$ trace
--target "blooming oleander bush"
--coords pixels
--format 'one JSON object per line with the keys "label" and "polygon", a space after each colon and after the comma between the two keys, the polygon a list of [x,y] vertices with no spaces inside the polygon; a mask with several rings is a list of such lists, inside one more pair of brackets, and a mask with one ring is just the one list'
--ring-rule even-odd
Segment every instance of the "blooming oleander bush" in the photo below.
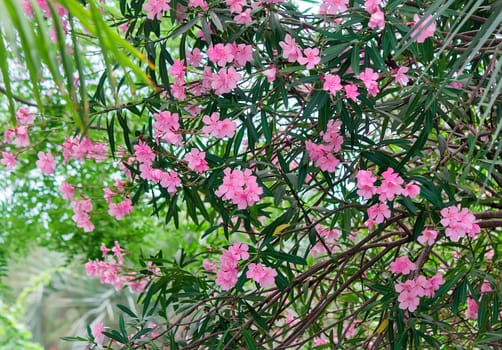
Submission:
{"label": "blooming oleander bush", "polygon": [[[57,0],[3,2],[8,25],[1,26],[1,44],[13,52],[19,47],[24,55],[36,103],[18,108],[24,99],[15,94],[17,86],[8,73],[9,56],[0,61],[11,120],[0,146],[3,166],[15,177],[21,165],[37,169],[36,176],[57,185],[78,231],[73,236],[83,240],[99,229],[108,233],[99,259],[95,252],[102,242],[95,239],[78,248],[92,257],[85,271],[118,289],[127,285],[139,295],[140,313],[123,307],[119,330],[95,323],[85,336],[66,339],[88,342],[91,348],[247,349],[328,348],[434,348],[447,347],[488,348],[501,340],[500,289],[500,193],[502,184],[500,156],[500,39],[496,33],[498,3],[486,1],[476,5],[466,1],[326,0],[300,11],[296,3],[279,0],[250,1],[216,0],[81,1]],[[103,221],[124,222],[130,217],[148,220],[150,214],[164,217],[167,225],[179,226],[181,220],[191,220],[199,229],[200,246],[192,251],[180,250],[176,257],[128,250],[129,262],[124,261],[122,246],[129,248]],[[51,77],[47,90],[59,98],[56,108],[40,94],[39,76]],[[106,167],[107,179],[86,166]],[[38,39],[37,57],[28,49]],[[119,240],[109,253],[110,239]]]}

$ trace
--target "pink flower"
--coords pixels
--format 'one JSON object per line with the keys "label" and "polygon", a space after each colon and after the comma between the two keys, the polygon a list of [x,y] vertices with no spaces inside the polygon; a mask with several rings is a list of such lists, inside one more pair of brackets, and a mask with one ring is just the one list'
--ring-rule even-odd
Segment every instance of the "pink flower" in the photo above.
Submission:
{"label": "pink flower", "polygon": [[248,266],[248,270],[245,277],[252,279],[256,282],[259,283],[262,288],[265,288],[274,284],[275,280],[275,276],[277,276],[277,272],[274,268],[265,267],[260,263],[250,263]]}
{"label": "pink flower", "polygon": [[204,11],[208,11],[208,3],[204,0],[189,0],[188,5],[190,7],[199,7],[203,9]]}
{"label": "pink flower", "polygon": [[416,269],[416,265],[412,262],[409,260],[407,256],[403,256],[398,258],[393,262],[390,264],[391,272],[394,273],[398,273],[406,275],[410,273],[412,271]]}
{"label": "pink flower", "polygon": [[270,83],[274,81],[275,81],[277,72],[277,67],[276,69],[273,65],[272,67],[268,69],[263,71],[263,73],[266,77],[268,82]]}
{"label": "pink flower", "polygon": [[395,79],[401,86],[405,86],[409,81],[409,77],[405,74],[408,72],[409,68],[405,66],[402,66],[398,68],[395,74]]}
{"label": "pink flower", "polygon": [[147,18],[151,20],[155,19],[161,20],[163,11],[170,11],[169,0],[148,0],[144,3],[143,8],[147,13]]}
{"label": "pink flower", "polygon": [[7,143],[12,143],[19,147],[26,147],[30,145],[30,143],[28,133],[28,129],[29,127],[25,125],[21,125],[23,126],[20,126],[15,129],[7,129],[4,134],[6,144]]}
{"label": "pink flower", "polygon": [[63,182],[59,188],[59,190],[62,194],[63,195],[63,199],[68,200],[69,200],[73,199],[74,195],[74,186],[66,182]]}
{"label": "pink flower", "polygon": [[240,44],[235,44],[235,42],[232,46],[233,53],[234,57],[234,66],[238,68],[238,67],[242,67],[246,65],[247,62],[251,62],[253,59],[253,49],[252,45]]}
{"label": "pink flower", "polygon": [[321,337],[314,337],[313,340],[313,346],[315,347],[320,346],[328,343],[325,337],[323,336],[319,336]]}
{"label": "pink flower", "polygon": [[179,80],[184,80],[184,76],[186,71],[186,68],[183,61],[178,59],[174,59],[171,68],[169,72],[169,75]]}
{"label": "pink flower", "polygon": [[357,101],[357,96],[358,98],[359,94],[357,86],[353,84],[349,84],[344,86],[344,90],[346,95],[346,98],[353,100],[354,102]]}
{"label": "pink flower", "polygon": [[380,6],[381,0],[366,0],[364,4],[365,8],[368,13],[372,14],[380,10]]}
{"label": "pink flower", "polygon": [[251,170],[247,169],[241,171],[237,169],[232,170],[227,167],[224,171],[223,183],[222,184],[215,193],[216,195],[224,200],[231,200],[233,204],[237,205],[238,209],[244,209],[256,203],[260,198],[260,196],[263,192],[262,188],[256,183],[256,177],[251,174]]}
{"label": "pink flower", "polygon": [[471,297],[467,297],[467,304],[466,317],[470,319],[477,319],[478,317],[478,311],[479,307],[477,302],[472,298]]}
{"label": "pink flower", "polygon": [[94,230],[94,226],[90,220],[88,213],[92,210],[92,204],[89,198],[84,200],[73,200],[71,203],[72,209],[74,210],[74,214],[72,217],[78,227],[83,228],[85,232],[90,232]]}
{"label": "pink flower", "polygon": [[195,148],[192,148],[190,152],[185,155],[185,159],[188,163],[188,167],[193,170],[197,172],[202,173],[207,170],[209,169],[208,165],[205,159],[206,152],[202,152]]}
{"label": "pink flower", "polygon": [[450,238],[452,241],[457,242],[461,238],[465,237],[466,233],[469,237],[474,238],[476,234],[480,232],[480,227],[475,222],[475,218],[473,214],[468,211],[468,209],[464,208],[461,209],[460,206],[452,206],[442,209],[440,212],[443,218],[440,222],[446,228],[445,231],[446,236]]}
{"label": "pink flower", "polygon": [[234,67],[229,67],[228,69],[224,68],[220,69],[218,72],[213,74],[212,79],[211,86],[215,91],[216,94],[222,94],[231,92],[236,87],[238,82],[242,77],[242,75],[236,71]]}
{"label": "pink flower", "polygon": [[234,17],[234,21],[238,24],[243,24],[248,26],[251,25],[252,21],[251,13],[251,9],[247,9],[245,10]]}
{"label": "pink flower", "polygon": [[2,164],[6,166],[7,170],[12,171],[14,168],[16,164],[16,160],[15,155],[9,152],[5,152],[1,151],[0,154],[2,155],[2,159],[0,161]]}
{"label": "pink flower", "polygon": [[370,95],[375,96],[377,95],[379,91],[378,84],[377,80],[379,76],[378,73],[374,72],[372,68],[365,68],[364,72],[360,73],[357,77],[361,80],[362,80],[367,89],[370,94]]}
{"label": "pink flower", "polygon": [[200,62],[201,61],[203,57],[202,58],[201,52],[199,48],[193,48],[191,53],[187,52],[186,56],[187,62],[187,64],[193,66],[191,67],[195,67],[199,66]]}
{"label": "pink flower", "polygon": [[161,171],[160,175],[160,179],[159,182],[162,187],[166,188],[169,194],[172,195],[177,192],[177,187],[181,187],[181,180],[178,173],[173,170],[165,172]]}
{"label": "pink flower", "polygon": [[97,323],[93,323],[91,327],[91,332],[94,339],[95,343],[99,344],[103,344],[102,343],[104,339],[103,330],[104,332],[104,324],[101,322],[95,322]]}
{"label": "pink flower", "polygon": [[326,142],[332,152],[340,152],[343,142],[343,138],[340,132],[340,128],[343,123],[339,120],[331,120],[327,122],[326,131],[321,133],[324,142]]}
{"label": "pink flower", "polygon": [[204,259],[202,263],[203,268],[208,272],[216,272],[216,263],[211,261],[207,259]]}
{"label": "pink flower", "polygon": [[[416,39],[417,43],[422,43],[428,38],[433,36],[436,29],[436,25],[432,16],[430,15],[425,18],[421,20],[416,13],[413,18],[415,27],[411,34],[412,39]],[[419,24],[417,23],[422,22]]]}
{"label": "pink flower", "polygon": [[128,197],[124,200],[116,204],[114,203],[110,203],[109,206],[108,214],[114,217],[118,220],[121,220],[133,210],[132,202]]}
{"label": "pink flower", "polygon": [[374,184],[377,179],[375,176],[372,176],[372,171],[364,170],[359,170],[356,175],[357,183],[357,187],[358,189],[357,194],[366,199],[369,199],[373,197],[373,195],[377,193],[377,189]]}
{"label": "pink flower", "polygon": [[417,308],[419,304],[420,300],[417,294],[413,292],[409,291],[404,291],[399,294],[398,298],[399,304],[399,308],[403,310],[409,310],[410,312],[414,312]]}
{"label": "pink flower", "polygon": [[226,5],[230,7],[230,12],[233,13],[241,13],[242,11],[242,7],[246,5],[246,0],[226,0]]}
{"label": "pink flower", "polygon": [[319,49],[317,48],[306,48],[303,53],[306,56],[301,56],[297,59],[300,64],[305,65],[308,70],[313,69],[320,61],[319,53]]}
{"label": "pink flower", "polygon": [[202,131],[204,134],[213,136],[218,138],[231,137],[234,135],[237,126],[235,122],[230,120],[231,119],[226,119],[220,120],[220,116],[218,112],[214,112],[209,116],[204,116],[202,120],[205,125],[202,129]]}
{"label": "pink flower", "polygon": [[349,0],[323,0],[322,4],[321,4],[319,12],[320,14],[333,15],[346,11],[348,6]]}
{"label": "pink flower", "polygon": [[402,191],[402,195],[410,197],[412,199],[416,198],[420,193],[420,187],[411,182],[411,183],[406,184],[403,190]]}
{"label": "pink flower", "polygon": [[383,29],[385,26],[385,17],[383,12],[379,9],[378,10],[372,13],[368,24],[368,27],[373,29],[377,27],[379,27]]}
{"label": "pink flower", "polygon": [[223,68],[227,63],[233,62],[234,58],[232,46],[229,44],[225,45],[220,43],[214,46],[210,46],[207,50],[208,59],[212,62],[217,64]]}
{"label": "pink flower", "polygon": [[494,290],[491,287],[491,286],[489,281],[485,279],[482,284],[481,288],[481,292],[484,293],[492,292]]}
{"label": "pink flower", "polygon": [[56,165],[54,158],[49,152],[45,153],[43,152],[39,152],[38,155],[38,159],[36,162],[36,166],[44,173],[49,175],[53,173],[55,169]]}
{"label": "pink flower", "polygon": [[282,48],[283,52],[282,54],[284,58],[288,60],[288,62],[293,62],[297,61],[299,57],[301,57],[302,54],[300,48],[297,47],[296,42],[289,34],[286,34],[284,41],[279,42],[280,47]]}
{"label": "pink flower", "polygon": [[237,260],[247,260],[249,257],[248,248],[249,248],[247,244],[237,242],[230,246],[228,250]]}
{"label": "pink flower", "polygon": [[33,123],[35,118],[35,115],[29,111],[27,107],[21,107],[16,113],[16,118],[18,122],[22,125],[29,125]]}
{"label": "pink flower", "polygon": [[422,233],[418,238],[417,240],[422,244],[426,244],[427,245],[432,246],[437,238],[438,234],[437,230],[427,229],[422,232]]}
{"label": "pink flower", "polygon": [[123,250],[120,245],[118,241],[116,241],[115,240],[114,245],[111,249],[111,250],[118,261],[120,265],[124,264],[124,260],[123,256],[124,256]]}
{"label": "pink flower", "polygon": [[388,207],[385,203],[378,203],[374,205],[370,207],[369,207],[367,211],[369,219],[371,219],[374,223],[378,224],[383,223],[385,219],[390,217],[391,213]]}
{"label": "pink flower", "polygon": [[134,146],[135,154],[136,159],[141,163],[151,164],[155,159],[155,154],[148,144],[145,143],[140,139],[138,144]]}
{"label": "pink flower", "polygon": [[337,92],[338,91],[342,90],[341,79],[338,75],[334,75],[327,73],[324,77],[323,90],[328,91],[330,91],[335,97]]}
{"label": "pink flower", "polygon": [[218,285],[223,289],[221,290],[229,290],[234,287],[237,282],[238,278],[238,273],[237,269],[233,269],[229,270],[219,270],[216,272],[217,278],[215,282]]}
{"label": "pink flower", "polygon": [[402,185],[404,181],[392,168],[388,168],[385,172],[382,173],[382,177],[383,179],[378,191],[380,201],[393,200],[395,196],[401,194],[403,191]]}

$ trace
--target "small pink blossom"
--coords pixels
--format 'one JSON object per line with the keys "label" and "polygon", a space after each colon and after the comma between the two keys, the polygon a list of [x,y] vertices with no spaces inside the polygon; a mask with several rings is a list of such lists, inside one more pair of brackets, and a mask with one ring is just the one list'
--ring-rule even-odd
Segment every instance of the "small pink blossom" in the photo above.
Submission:
{"label": "small pink blossom", "polygon": [[35,118],[35,115],[29,111],[27,107],[21,107],[16,113],[16,118],[18,122],[22,125],[29,125],[33,123]]}
{"label": "small pink blossom", "polygon": [[366,0],[364,4],[365,8],[368,13],[372,14],[380,10],[381,0]]}
{"label": "small pink blossom", "polygon": [[75,190],[74,186],[73,186],[67,182],[63,182],[59,188],[59,190],[62,194],[63,199],[68,200],[69,200],[73,199],[74,195],[74,190]]}
{"label": "small pink blossom", "polygon": [[251,174],[251,170],[247,169],[243,171],[236,169],[232,170],[228,167],[224,171],[223,183],[222,184],[215,193],[216,195],[224,200],[231,200],[233,204],[237,205],[238,209],[244,209],[260,200],[260,196],[263,192],[262,188],[257,184],[256,177]]}
{"label": "small pink blossom", "polygon": [[409,260],[407,256],[403,256],[398,258],[393,262],[390,264],[391,272],[393,273],[397,273],[406,275],[410,273],[412,271],[416,269],[416,265],[412,262]]}
{"label": "small pink blossom", "polygon": [[50,175],[50,174],[54,173],[55,167],[56,167],[56,163],[53,156],[49,152],[45,153],[43,152],[39,152],[38,155],[38,160],[36,161],[36,165],[42,172],[42,173]]}
{"label": "small pink blossom", "polygon": [[263,71],[263,73],[266,77],[268,82],[270,83],[274,81],[275,81],[277,72],[277,67],[276,69],[273,65],[272,67],[268,69]]}
{"label": "small pink blossom", "polygon": [[134,146],[135,156],[137,160],[141,163],[151,164],[155,159],[155,154],[148,144],[145,143],[141,140],[139,140],[138,144]]}
{"label": "small pink blossom", "polygon": [[213,74],[212,79],[211,86],[214,90],[216,94],[222,94],[231,92],[235,88],[237,87],[237,84],[242,77],[242,75],[236,71],[234,67],[222,68],[218,72]]}
{"label": "small pink blossom", "polygon": [[477,302],[472,298],[471,297],[467,297],[467,302],[466,317],[470,319],[474,319],[474,320],[478,318],[478,311],[479,307]]}
{"label": "small pink blossom", "polygon": [[274,269],[269,267],[265,267],[260,263],[252,263],[248,265],[248,270],[246,274],[246,277],[253,280],[258,283],[259,283],[262,288],[265,288],[274,284],[275,278],[277,275],[277,271]]}
{"label": "small pink blossom", "polygon": [[437,230],[427,229],[422,232],[422,233],[418,238],[417,240],[422,244],[426,244],[427,245],[432,246],[437,238],[438,234]]}
{"label": "small pink blossom", "polygon": [[378,10],[372,13],[369,20],[368,27],[373,29],[379,27],[383,29],[385,26],[385,16],[383,12],[379,8]]}
{"label": "small pink blossom", "polygon": [[199,151],[198,149],[194,148],[192,148],[190,152],[186,154],[184,159],[188,162],[188,167],[193,170],[197,172],[202,173],[209,169],[207,162],[205,159],[206,152]]}
{"label": "small pink blossom", "polygon": [[323,90],[328,91],[335,96],[336,96],[338,90],[339,91],[343,89],[343,88],[341,84],[341,79],[338,75],[334,75],[327,73],[324,77]]}
{"label": "small pink blossom", "polygon": [[201,129],[204,134],[213,136],[219,138],[232,137],[236,131],[237,125],[233,120],[227,119],[220,120],[220,116],[218,112],[214,112],[209,116],[204,116],[202,121],[206,125]]}
{"label": "small pink blossom", "polygon": [[91,329],[91,333],[94,339],[95,343],[99,344],[101,345],[104,339],[104,333],[103,335],[104,329],[104,324],[101,322],[96,322],[92,324]]}
{"label": "small pink blossom", "polygon": [[340,13],[344,12],[348,9],[349,0],[323,0],[321,4],[319,12],[320,14],[331,15],[336,15]]}
{"label": "small pink blossom", "polygon": [[201,52],[199,48],[193,48],[191,53],[188,53],[186,54],[187,64],[192,66],[193,67],[198,67],[203,57],[202,58]]}
{"label": "small pink blossom", "polygon": [[364,72],[360,73],[357,77],[361,80],[362,80],[367,89],[370,95],[375,96],[377,95],[379,91],[378,84],[377,80],[379,76],[378,73],[374,72],[372,68],[365,68]]}
{"label": "small pink blossom", "polygon": [[484,293],[488,293],[493,291],[493,290],[491,286],[489,281],[485,279],[482,284],[481,288],[481,292]]}
{"label": "small pink blossom", "polygon": [[357,86],[353,84],[348,84],[350,85],[346,85],[343,87],[345,92],[346,98],[350,99],[355,102],[357,101],[357,96],[358,98],[359,94]]}
{"label": "small pink blossom", "polygon": [[314,337],[313,340],[313,346],[316,347],[326,344],[327,344],[327,341],[325,337],[323,336],[319,336],[321,337]]}
{"label": "small pink blossom", "polygon": [[279,42],[279,44],[283,51],[282,56],[290,62],[294,62],[298,60],[298,59],[302,54],[300,49],[297,45],[295,40],[288,34],[286,34],[284,41]]}
{"label": "small pink blossom", "polygon": [[303,56],[298,57],[298,62],[303,65],[306,65],[306,68],[310,70],[314,68],[320,61],[319,53],[319,49],[317,48],[306,48],[303,52]]}
{"label": "small pink blossom", "polygon": [[249,257],[248,249],[249,249],[248,245],[244,243],[237,242],[230,246],[228,250],[236,259],[241,260],[247,260]]}
{"label": "small pink blossom", "polygon": [[211,47],[210,45],[207,50],[208,60],[222,67],[223,67],[228,63],[232,62],[234,59],[232,45],[219,43]]}
{"label": "small pink blossom", "polygon": [[442,209],[440,212],[443,218],[440,222],[445,228],[445,233],[452,241],[457,242],[467,234],[469,237],[474,238],[476,234],[480,232],[480,227],[475,222],[475,216],[466,209],[459,206],[452,206]]}
{"label": "small pink blossom", "polygon": [[202,263],[202,265],[205,271],[210,272],[216,272],[216,263],[211,261],[207,259],[204,259]]}
{"label": "small pink blossom", "polygon": [[[412,30],[411,37],[417,41],[417,43],[422,43],[428,38],[433,36],[435,32],[436,28],[436,23],[431,15],[427,16],[425,19],[421,19],[416,13],[413,18],[414,20],[414,24],[415,28]],[[422,22],[419,24],[417,23]]]}
{"label": "small pink blossom", "polygon": [[234,18],[235,23],[240,24],[242,24],[248,26],[252,24],[251,9],[247,9],[237,14]]}
{"label": "small pink blossom", "polygon": [[384,222],[384,220],[390,217],[391,213],[388,207],[385,203],[378,203],[374,205],[370,207],[369,207],[367,211],[369,219],[373,221],[374,223],[379,224]]}
{"label": "small pink blossom", "polygon": [[402,184],[403,186],[404,181],[392,168],[388,168],[385,172],[382,173],[382,177],[383,179],[378,191],[380,201],[393,200],[395,196],[401,194],[403,191]]}
{"label": "small pink blossom", "polygon": [[406,184],[403,190],[402,191],[402,195],[410,197],[412,199],[416,198],[420,193],[420,187],[413,183],[413,182],[409,182],[411,183]]}
{"label": "small pink blossom", "polygon": [[1,163],[6,166],[7,170],[12,171],[14,168],[16,164],[16,160],[15,155],[9,152],[5,152],[1,151],[0,154],[2,155],[2,159],[0,160],[0,164]]}
{"label": "small pink blossom", "polygon": [[378,178],[372,175],[372,171],[368,170],[359,170],[356,175],[357,183],[357,187],[358,189],[357,194],[366,199],[370,199],[377,193],[377,189],[374,184]]}
{"label": "small pink blossom", "polygon": [[179,174],[173,170],[172,170],[165,172],[161,171],[160,176],[160,180],[159,182],[162,187],[166,188],[169,194],[172,195],[177,192],[177,187],[181,187],[181,180]]}
{"label": "small pink blossom", "polygon": [[184,76],[186,71],[186,68],[183,61],[178,59],[174,59],[171,67],[169,71],[169,75],[179,80],[184,80]]}
{"label": "small pink blossom", "polygon": [[108,214],[114,217],[118,220],[121,220],[133,210],[132,202],[128,197],[124,200],[116,204],[114,203],[110,203],[109,206]]}
{"label": "small pink blossom", "polygon": [[395,77],[396,82],[397,82],[402,86],[406,86],[409,81],[409,77],[405,74],[409,71],[409,68],[405,66],[402,66],[397,69],[397,70],[394,77]]}
{"label": "small pink blossom", "polygon": [[163,11],[170,11],[169,0],[148,0],[144,3],[143,8],[147,13],[147,18],[151,20],[155,19],[161,20]]}

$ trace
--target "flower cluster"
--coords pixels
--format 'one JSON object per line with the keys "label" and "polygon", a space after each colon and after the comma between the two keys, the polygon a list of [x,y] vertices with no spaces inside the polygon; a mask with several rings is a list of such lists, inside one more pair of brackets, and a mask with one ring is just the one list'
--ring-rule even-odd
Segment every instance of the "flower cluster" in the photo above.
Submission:
{"label": "flower cluster", "polygon": [[[228,248],[228,250],[223,249],[220,258],[220,267],[206,259],[203,262],[203,266],[207,272],[216,272],[216,284],[220,286],[223,290],[229,290],[236,285],[238,278],[238,265],[240,261],[249,259],[248,244],[237,242]],[[250,263],[247,267],[246,277],[258,283],[263,288],[273,285],[278,272],[272,268],[263,266],[261,263]]]}
{"label": "flower cluster", "polygon": [[244,209],[254,204],[260,199],[260,195],[263,193],[263,189],[258,184],[255,176],[253,176],[250,169],[246,169],[243,171],[236,169],[225,168],[224,173],[223,182],[217,190],[215,194],[225,200],[230,200],[233,204],[237,205],[238,209]]}
{"label": "flower cluster", "polygon": [[90,221],[89,212],[91,212],[93,207],[90,199],[85,199],[81,200],[71,200],[71,206],[74,212],[74,214],[72,217],[78,227],[83,228],[85,232],[92,232],[94,229],[94,224]]}
{"label": "flower cluster", "polygon": [[336,252],[339,248],[335,245],[340,237],[341,233],[338,229],[329,229],[318,224],[315,228],[320,237],[323,241],[318,242],[311,248],[311,253],[314,257],[320,254],[327,253],[326,246],[330,251],[331,253]]}
{"label": "flower cluster", "polygon": [[479,225],[475,223],[475,218],[473,214],[469,212],[468,208],[461,208],[459,204],[458,206],[452,206],[442,209],[440,212],[442,216],[442,220],[440,222],[445,228],[445,235],[451,239],[452,241],[457,242],[467,234],[469,237],[474,238],[480,231]]}
{"label": "flower cluster", "polygon": [[413,313],[417,308],[420,301],[420,297],[433,297],[435,293],[444,282],[444,281],[441,275],[438,273],[429,279],[423,276],[419,276],[414,279],[409,279],[404,282],[395,285],[395,290],[399,293],[398,300],[400,309],[404,310],[408,310]]}
{"label": "flower cluster", "polygon": [[340,161],[336,158],[334,154],[340,151],[343,143],[343,138],[340,133],[341,121],[329,120],[326,131],[321,134],[324,143],[320,144],[317,144],[309,140],[306,143],[305,147],[309,155],[309,157],[314,163],[317,166],[323,171],[334,172]]}
{"label": "flower cluster", "polygon": [[150,275],[148,276],[127,272],[124,263],[124,251],[116,240],[114,245],[112,248],[108,248],[103,244],[101,245],[102,257],[103,260],[90,260],[85,264],[85,268],[87,275],[97,277],[99,277],[102,284],[107,284],[111,285],[118,290],[122,289],[126,284],[133,292],[142,293],[151,279],[159,275],[160,270],[149,263],[147,264]]}
{"label": "flower cluster", "polygon": [[106,144],[98,142],[95,142],[90,139],[86,137],[81,138],[79,137],[67,137],[61,146],[62,146],[63,150],[63,164],[67,164],[70,159],[73,159],[81,161],[85,159],[93,159],[98,162],[101,162],[108,158],[108,153]]}
{"label": "flower cluster", "polygon": [[382,179],[380,185],[376,185],[377,177],[372,174],[373,169],[367,170],[359,170],[356,175],[357,185],[357,194],[366,199],[371,199],[374,195],[378,195],[380,203],[377,203],[367,209],[368,219],[365,224],[368,227],[384,222],[384,220],[390,217],[391,213],[386,202],[394,200],[396,196],[401,195],[409,197],[413,199],[418,196],[420,192],[420,188],[412,182],[407,183],[391,168],[389,168],[381,174]]}
{"label": "flower cluster", "polygon": [[224,290],[229,290],[234,287],[237,282],[238,276],[238,264],[240,260],[247,260],[249,257],[247,244],[238,242],[230,246],[228,250],[223,249],[220,259],[220,268],[217,270],[216,275],[217,276],[216,283],[218,285]]}

